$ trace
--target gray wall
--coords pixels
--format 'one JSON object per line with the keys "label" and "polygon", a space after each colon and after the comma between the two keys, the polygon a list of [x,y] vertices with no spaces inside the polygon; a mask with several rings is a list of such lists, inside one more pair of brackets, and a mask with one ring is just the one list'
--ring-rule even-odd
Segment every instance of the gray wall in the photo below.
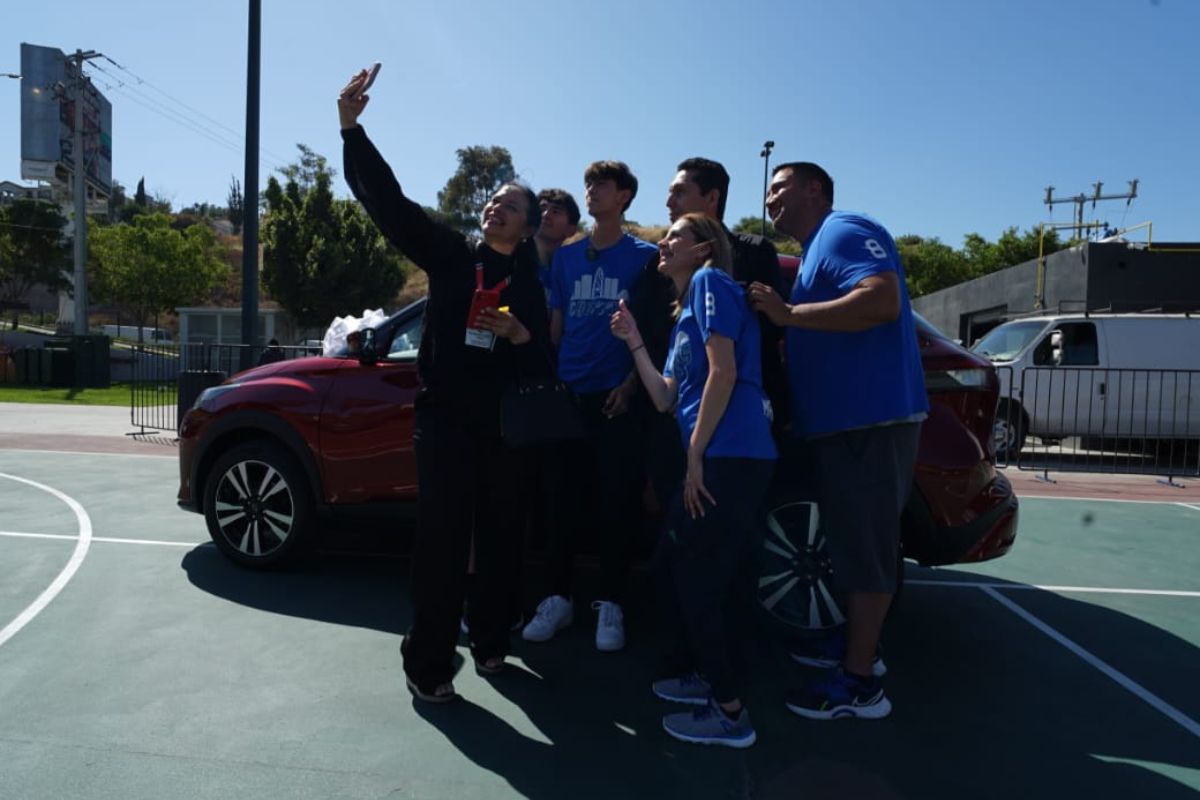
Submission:
{"label": "gray wall", "polygon": [[[1090,243],[1052,254],[1046,258],[1044,309],[1057,310],[1061,302],[1066,310],[1081,311],[1085,302],[1090,309],[1112,307],[1118,310],[1140,310],[1159,307],[1200,310],[1200,245],[1173,244],[1156,246],[1153,251],[1121,242]],[[1002,312],[1011,315],[1033,311],[1036,288],[1037,262],[1032,260],[913,300],[913,307],[927,319],[952,338],[960,338],[970,344],[967,329],[968,320],[984,321],[995,318]],[[1198,252],[1181,252],[1184,248]]]}

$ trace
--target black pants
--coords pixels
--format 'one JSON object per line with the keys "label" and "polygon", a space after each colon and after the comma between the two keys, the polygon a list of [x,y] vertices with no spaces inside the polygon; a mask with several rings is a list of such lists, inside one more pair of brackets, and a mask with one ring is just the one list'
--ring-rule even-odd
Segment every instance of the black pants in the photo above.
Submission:
{"label": "black pants", "polygon": [[674,651],[667,657],[665,670],[677,675],[694,670],[705,676],[718,702],[729,702],[741,696],[734,656],[735,640],[731,626],[749,624],[738,612],[746,605],[733,595],[746,589],[743,582],[754,531],[774,468],[774,461],[742,458],[716,458],[704,460],[704,484],[716,503],[715,507],[705,501],[706,515],[693,520],[683,507],[682,492],[676,492],[653,563],[670,629],[680,632]]}
{"label": "black pants", "polygon": [[477,424],[467,415],[452,409],[428,407],[416,411],[414,442],[419,484],[417,533],[412,562],[411,594],[413,621],[404,646],[404,668],[407,675],[424,689],[452,680],[458,625],[467,589],[467,564],[473,535],[476,569],[468,622],[473,656],[481,660],[508,654],[510,609],[521,558],[521,527],[512,509],[517,489],[513,453],[503,444],[495,425]]}
{"label": "black pants", "polygon": [[601,580],[598,591],[599,599],[619,602],[624,593],[639,527],[640,493],[644,476],[639,418],[630,411],[608,419],[601,410],[608,395],[608,391],[578,396],[588,432],[586,439],[556,446],[548,473],[555,481],[549,493],[553,523],[548,533],[547,563],[550,593],[570,598],[573,584],[574,562],[580,533],[592,530],[596,532],[601,561]]}

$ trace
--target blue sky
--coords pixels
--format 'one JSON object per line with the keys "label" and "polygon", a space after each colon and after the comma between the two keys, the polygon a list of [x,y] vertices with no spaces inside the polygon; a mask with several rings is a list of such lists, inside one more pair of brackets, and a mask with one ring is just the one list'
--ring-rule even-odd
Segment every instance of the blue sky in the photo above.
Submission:
{"label": "blue sky", "polygon": [[[456,165],[455,148],[475,144],[501,144],[511,149],[517,169],[533,187],[560,186],[582,196],[582,170],[592,159],[615,158],[630,163],[642,185],[628,216],[646,224],[666,221],[665,191],[678,160],[695,154],[720,159],[733,175],[728,218],[759,214],[763,177],[762,142],[775,140],[773,160],[813,160],[825,166],[837,182],[837,206],[877,216],[893,233],[935,236],[957,247],[969,231],[994,239],[1007,226],[1071,220],[1071,206],[1043,206],[1046,185],[1069,197],[1103,180],[1105,193],[1125,192],[1129,179],[1140,178],[1138,200],[1102,204],[1084,215],[1117,226],[1153,221],[1155,241],[1200,241],[1200,47],[1200,3],[1195,0],[708,0],[612,0],[590,4],[461,0],[359,0],[353,3],[263,1],[262,174],[293,158],[301,141],[341,165],[334,96],[353,71],[378,59],[384,66],[362,121],[413,198],[430,205]],[[220,136],[237,139],[214,122],[241,133],[245,117],[246,3],[216,0],[203,6],[152,0],[62,1],[48,14],[43,4],[6,2],[0,14],[0,72],[19,71],[19,43],[98,50],[150,84],[141,85],[107,62],[96,79],[114,106],[113,176],[132,190],[139,177],[178,207],[202,200],[223,204],[231,176],[243,176],[240,146],[225,147],[146,108],[173,109]],[[18,81],[0,81],[0,179],[18,178],[20,153]]]}

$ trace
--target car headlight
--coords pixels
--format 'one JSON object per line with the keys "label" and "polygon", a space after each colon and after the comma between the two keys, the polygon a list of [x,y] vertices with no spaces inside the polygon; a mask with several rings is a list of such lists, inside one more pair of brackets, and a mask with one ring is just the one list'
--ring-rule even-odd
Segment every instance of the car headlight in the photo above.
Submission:
{"label": "car headlight", "polygon": [[205,404],[211,402],[221,395],[240,386],[238,383],[209,387],[203,390],[198,396],[192,406],[193,409],[203,408]]}
{"label": "car headlight", "polygon": [[988,386],[989,370],[982,368],[966,368],[964,369],[932,370],[925,373],[925,381],[927,391],[985,390]]}

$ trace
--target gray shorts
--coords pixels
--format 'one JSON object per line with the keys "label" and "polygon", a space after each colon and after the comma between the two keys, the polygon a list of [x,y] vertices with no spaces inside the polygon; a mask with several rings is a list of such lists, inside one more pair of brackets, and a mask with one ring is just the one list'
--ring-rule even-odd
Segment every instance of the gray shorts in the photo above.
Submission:
{"label": "gray shorts", "polygon": [[820,522],[830,549],[834,582],[839,589],[849,592],[895,593],[900,555],[900,517],[911,493],[921,422],[887,425],[846,431],[807,442],[814,452],[817,473]]}

